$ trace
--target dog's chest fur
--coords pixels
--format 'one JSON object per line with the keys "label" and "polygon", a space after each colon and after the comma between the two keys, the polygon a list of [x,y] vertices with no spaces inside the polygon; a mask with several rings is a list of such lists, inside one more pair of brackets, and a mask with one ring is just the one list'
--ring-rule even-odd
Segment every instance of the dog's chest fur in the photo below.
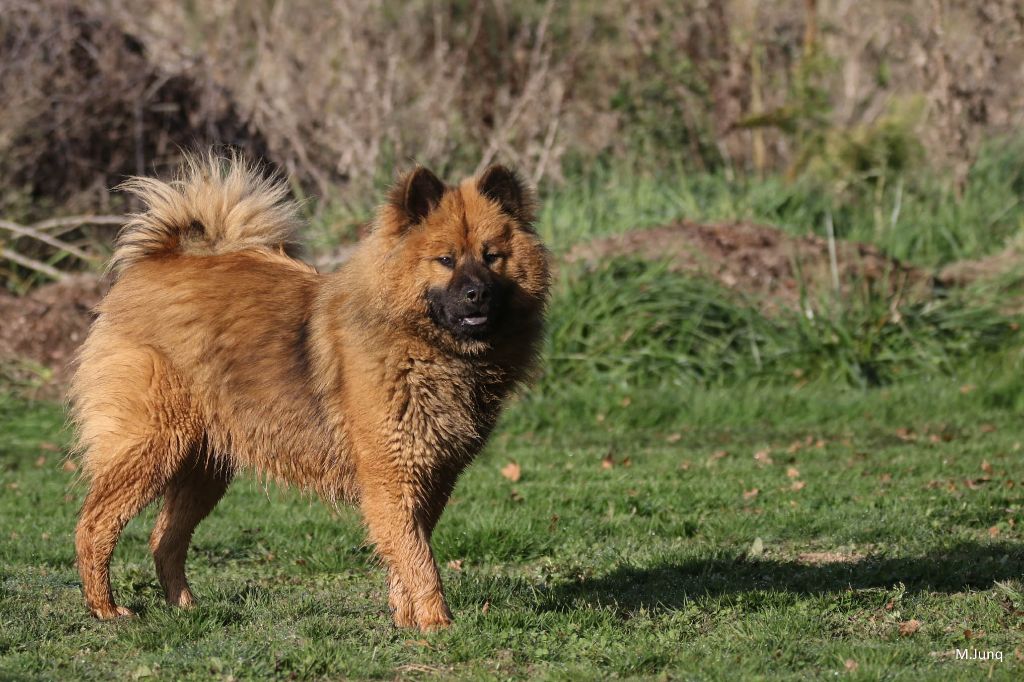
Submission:
{"label": "dog's chest fur", "polygon": [[482,447],[495,423],[507,390],[504,374],[499,368],[478,362],[473,363],[448,356],[430,354],[425,356],[408,355],[403,362],[392,364],[391,392],[387,427],[392,434],[386,450],[405,468],[412,471],[460,469],[469,463]]}

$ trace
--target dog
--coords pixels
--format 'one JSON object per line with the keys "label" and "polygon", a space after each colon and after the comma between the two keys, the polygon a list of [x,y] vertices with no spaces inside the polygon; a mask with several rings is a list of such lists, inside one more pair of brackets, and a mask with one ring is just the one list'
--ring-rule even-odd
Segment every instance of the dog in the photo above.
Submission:
{"label": "dog", "polygon": [[170,605],[186,607],[196,600],[184,576],[186,555],[194,529],[222,498],[236,472],[245,470],[316,493],[328,501],[358,504],[371,540],[388,573],[389,603],[395,625],[427,631],[448,626],[452,620],[429,541],[459,475],[482,449],[509,395],[535,374],[550,283],[549,256],[535,229],[535,196],[514,171],[499,165],[450,187],[425,167],[416,167],[399,179],[376,214],[371,230],[337,273],[322,274],[296,257],[298,212],[281,178],[265,174],[237,154],[224,158],[209,154],[188,156],[174,181],[137,177],[124,184],[146,206],[120,232],[110,263],[116,278],[79,353],[69,396],[79,455],[89,487],[76,530],[76,554],[87,606],[100,620],[134,615],[113,599],[108,575],[112,552],[126,523],[160,496],[164,499],[150,541],[157,574]]}

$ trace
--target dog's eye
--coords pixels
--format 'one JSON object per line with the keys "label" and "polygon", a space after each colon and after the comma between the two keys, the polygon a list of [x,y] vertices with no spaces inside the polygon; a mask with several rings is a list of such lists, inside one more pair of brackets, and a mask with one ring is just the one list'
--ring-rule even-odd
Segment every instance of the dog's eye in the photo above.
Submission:
{"label": "dog's eye", "polygon": [[440,264],[447,268],[452,269],[454,266],[454,260],[452,256],[444,255],[446,256],[441,256],[436,259]]}
{"label": "dog's eye", "polygon": [[489,252],[490,253],[485,253],[483,257],[484,261],[487,265],[491,265],[501,259],[503,255],[499,253]]}

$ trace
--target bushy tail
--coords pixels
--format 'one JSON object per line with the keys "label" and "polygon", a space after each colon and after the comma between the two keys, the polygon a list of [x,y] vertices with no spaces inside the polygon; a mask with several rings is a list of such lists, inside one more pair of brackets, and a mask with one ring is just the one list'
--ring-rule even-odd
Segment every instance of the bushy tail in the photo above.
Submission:
{"label": "bushy tail", "polygon": [[187,155],[181,166],[177,178],[169,182],[147,177],[133,177],[120,186],[136,196],[147,206],[143,212],[132,215],[118,237],[110,268],[119,273],[146,258],[182,253],[208,255],[253,248],[270,248],[288,250],[295,244],[294,236],[298,223],[297,205],[288,198],[288,188],[279,177],[262,173],[258,167],[234,154],[227,158],[208,153],[201,155]]}

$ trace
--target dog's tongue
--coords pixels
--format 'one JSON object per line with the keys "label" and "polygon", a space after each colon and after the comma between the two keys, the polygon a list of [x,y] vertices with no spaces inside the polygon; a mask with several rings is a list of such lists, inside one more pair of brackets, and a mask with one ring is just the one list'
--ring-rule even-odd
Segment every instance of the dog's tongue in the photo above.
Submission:
{"label": "dog's tongue", "polygon": [[469,317],[463,318],[463,323],[467,325],[473,326],[477,326],[485,323],[487,320],[486,316],[479,316],[475,317]]}

